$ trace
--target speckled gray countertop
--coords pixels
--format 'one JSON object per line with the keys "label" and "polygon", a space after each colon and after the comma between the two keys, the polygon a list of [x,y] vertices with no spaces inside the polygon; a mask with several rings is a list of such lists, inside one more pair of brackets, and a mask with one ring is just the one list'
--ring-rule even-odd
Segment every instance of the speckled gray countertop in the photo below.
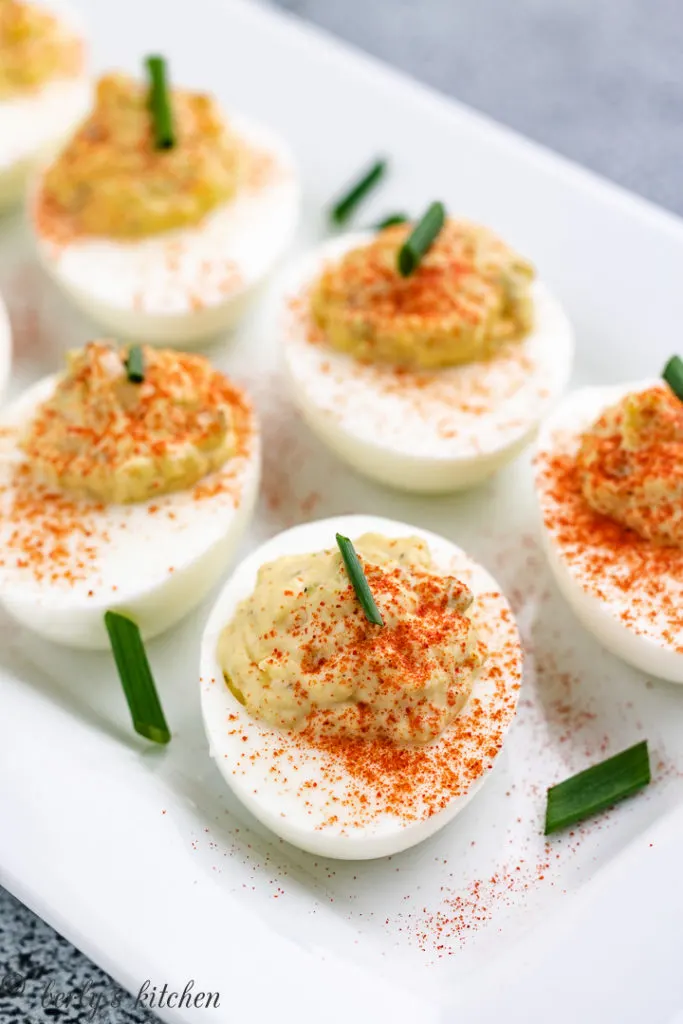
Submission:
{"label": "speckled gray countertop", "polygon": [[[683,214],[683,20],[678,0],[500,0],[279,0],[279,4],[309,19],[438,88],[655,201]],[[65,1024],[94,1020],[99,1024],[140,1024],[153,1019],[89,961],[7,893],[0,889],[0,1024],[40,1024],[54,1018]],[[72,993],[71,1008],[49,1013],[55,992]],[[83,1006],[76,1005],[79,991]]]}

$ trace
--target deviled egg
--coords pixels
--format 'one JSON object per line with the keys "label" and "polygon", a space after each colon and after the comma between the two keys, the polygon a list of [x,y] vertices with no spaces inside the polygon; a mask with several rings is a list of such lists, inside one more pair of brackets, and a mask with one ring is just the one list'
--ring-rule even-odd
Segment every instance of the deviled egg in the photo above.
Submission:
{"label": "deviled egg", "polygon": [[0,295],[0,400],[3,396],[8,380],[11,368],[12,356],[12,334],[10,320],[4,303]]}
{"label": "deviled egg", "polygon": [[159,141],[150,102],[150,85],[121,74],[108,74],[98,81],[94,109],[55,159],[40,175],[32,198],[31,213],[38,251],[46,268],[80,308],[114,332],[137,340],[174,345],[190,342],[230,327],[240,316],[251,293],[285,251],[297,222],[299,197],[297,178],[288,149],[271,131],[242,118],[226,121],[216,101],[208,95],[174,88],[168,95],[172,135]]}
{"label": "deviled egg", "polygon": [[144,637],[151,637],[175,623],[198,603],[221,575],[248,522],[257,493],[260,465],[259,436],[252,407],[246,395],[199,355],[97,341],[69,354],[66,374],[41,380],[10,405],[0,419],[0,601],[15,619],[51,640],[83,648],[108,647],[103,617],[106,609],[132,616]]}
{"label": "deviled egg", "polygon": [[411,276],[402,276],[397,266],[399,253],[410,231],[410,225],[391,226],[375,234],[357,234],[333,239],[307,258],[289,283],[283,327],[285,358],[294,398],[312,429],[359,472],[401,489],[426,492],[454,490],[476,484],[496,471],[528,442],[545,413],[564,388],[570,372],[573,349],[572,329],[558,302],[534,276],[533,267],[484,227],[449,218],[423,260]]}
{"label": "deviled egg", "polygon": [[683,405],[663,381],[648,381],[624,385],[581,389],[566,397],[540,433],[535,483],[543,521],[543,535],[549,563],[559,587],[583,624],[613,653],[646,673],[683,684]]}
{"label": "deviled egg", "polygon": [[29,173],[55,149],[85,114],[90,100],[90,85],[86,74],[85,43],[80,26],[69,8],[58,0],[1,0],[0,5],[0,210],[21,198]]}
{"label": "deviled egg", "polygon": [[[201,701],[211,753],[229,786],[254,816],[282,838],[312,853],[343,859],[365,859],[394,854],[425,839],[450,821],[467,803],[490,772],[515,713],[522,670],[521,646],[511,609],[492,576],[452,543],[426,530],[371,516],[347,516],[300,525],[274,537],[243,561],[223,589],[208,621],[201,647]],[[337,544],[351,540],[382,624],[368,620]]]}

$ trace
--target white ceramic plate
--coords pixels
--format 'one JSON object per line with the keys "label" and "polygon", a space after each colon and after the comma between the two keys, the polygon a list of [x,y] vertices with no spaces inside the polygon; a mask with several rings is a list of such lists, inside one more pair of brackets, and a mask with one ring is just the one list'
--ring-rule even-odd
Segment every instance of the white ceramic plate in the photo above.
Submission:
{"label": "white ceramic plate", "polygon": [[[549,579],[539,551],[526,457],[476,494],[431,500],[393,494],[355,476],[312,440],[282,394],[274,337],[262,323],[268,303],[229,348],[212,350],[219,363],[252,384],[265,426],[265,480],[258,518],[243,551],[293,522],[358,510],[414,522],[450,537],[493,571],[514,603],[530,654],[519,716],[492,779],[466,810],[438,836],[399,857],[362,865],[327,862],[294,850],[270,836],[233,800],[209,758],[200,716],[196,658],[206,606],[176,631],[149,646],[174,738],[167,750],[151,750],[133,737],[109,657],[60,651],[0,621],[0,880],[133,992],[145,982],[221,993],[220,1010],[160,1010],[166,1021],[396,1022],[607,1024],[670,1022],[683,999],[679,949],[683,931],[683,890],[678,883],[682,832],[683,690],[645,679],[601,650],[574,620]],[[360,225],[396,208],[421,210],[432,197],[491,225],[533,259],[576,323],[579,351],[577,383],[644,377],[681,345],[683,229],[680,222],[294,21],[240,0],[196,0],[192,6],[161,1],[79,2],[96,38],[96,64],[137,66],[141,53],[167,53],[177,79],[201,84],[288,136],[303,170],[308,212],[299,243],[321,237],[320,206],[379,151],[392,154],[393,175],[364,208]],[[64,346],[86,340],[94,328],[70,310],[35,268],[18,218],[0,222],[0,289],[7,298],[14,324],[13,390],[57,367]],[[541,829],[545,786],[645,736],[650,740],[656,781],[646,794],[597,821],[545,843]]]}

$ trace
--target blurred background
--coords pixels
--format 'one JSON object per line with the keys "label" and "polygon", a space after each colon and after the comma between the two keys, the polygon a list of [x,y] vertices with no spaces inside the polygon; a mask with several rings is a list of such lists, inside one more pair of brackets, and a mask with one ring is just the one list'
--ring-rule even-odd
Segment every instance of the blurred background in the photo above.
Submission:
{"label": "blurred background", "polygon": [[294,12],[444,92],[651,199],[683,214],[683,5],[680,0],[271,0],[272,4]]}
{"label": "blurred background", "polygon": [[[683,214],[683,6],[680,0],[269,0],[270,4],[290,10],[440,90],[656,202]],[[7,893],[0,889],[0,1023],[49,1021],[50,1015],[35,1016],[35,1003],[24,1001],[18,988],[23,977],[28,991],[44,979],[67,991],[88,983],[92,996],[102,995],[97,1024],[142,1024],[153,1020],[89,961]],[[61,1024],[76,1024],[89,1018],[86,1011],[72,1009],[58,1015]]]}

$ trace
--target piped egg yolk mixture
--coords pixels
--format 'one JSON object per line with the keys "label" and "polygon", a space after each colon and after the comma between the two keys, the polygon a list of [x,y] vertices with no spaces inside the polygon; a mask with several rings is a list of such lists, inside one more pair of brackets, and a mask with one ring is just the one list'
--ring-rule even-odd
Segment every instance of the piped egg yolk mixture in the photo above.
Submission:
{"label": "piped egg yolk mixture", "polygon": [[0,0],[0,100],[35,89],[52,79],[73,77],[81,72],[84,62],[83,41],[67,29],[62,22],[49,11],[31,3],[26,3],[19,0]]}
{"label": "piped egg yolk mixture", "polygon": [[662,385],[628,395],[604,411],[591,428],[582,437],[577,463],[582,492],[586,500],[594,510],[635,531],[639,536],[656,544],[683,547],[683,404],[668,387]]}
{"label": "piped egg yolk mixture", "polygon": [[312,316],[330,346],[362,360],[420,369],[452,366],[491,358],[507,342],[523,338],[533,328],[533,306],[530,289],[534,276],[534,268],[488,229],[465,221],[449,219],[414,273],[404,278],[397,271],[397,253],[410,233],[410,225],[393,226],[382,231],[368,244],[350,251],[338,261],[329,265],[315,284],[311,296]]}
{"label": "piped egg yolk mixture", "polygon": [[313,738],[329,736],[385,740],[396,744],[425,743],[437,738],[464,707],[486,654],[468,613],[474,597],[464,584],[435,570],[427,543],[416,537],[389,539],[378,534],[365,534],[354,542],[372,592],[385,622],[382,627],[367,621],[337,549],[284,557],[261,566],[253,594],[242,601],[220,638],[218,655],[228,687],[252,715],[276,727],[299,731]]}
{"label": "piped egg yolk mixture", "polygon": [[208,95],[176,89],[172,90],[172,110],[176,141],[170,149],[156,149],[148,86],[122,74],[108,74],[98,82],[94,109],[44,176],[37,209],[40,234],[60,240],[83,235],[133,240],[172,229],[198,225],[208,213],[234,197],[240,181],[241,148],[239,141],[226,124],[215,101]]}
{"label": "piped egg yolk mixture", "polygon": [[144,379],[138,383],[129,380],[126,365],[128,351],[103,341],[95,341],[69,354],[67,371],[57,385],[52,396],[39,407],[20,442],[32,476],[38,483],[76,494],[87,495],[108,504],[144,501],[161,494],[190,488],[205,475],[218,469],[235,453],[237,445],[232,419],[234,396],[232,385],[201,356],[143,346]]}

